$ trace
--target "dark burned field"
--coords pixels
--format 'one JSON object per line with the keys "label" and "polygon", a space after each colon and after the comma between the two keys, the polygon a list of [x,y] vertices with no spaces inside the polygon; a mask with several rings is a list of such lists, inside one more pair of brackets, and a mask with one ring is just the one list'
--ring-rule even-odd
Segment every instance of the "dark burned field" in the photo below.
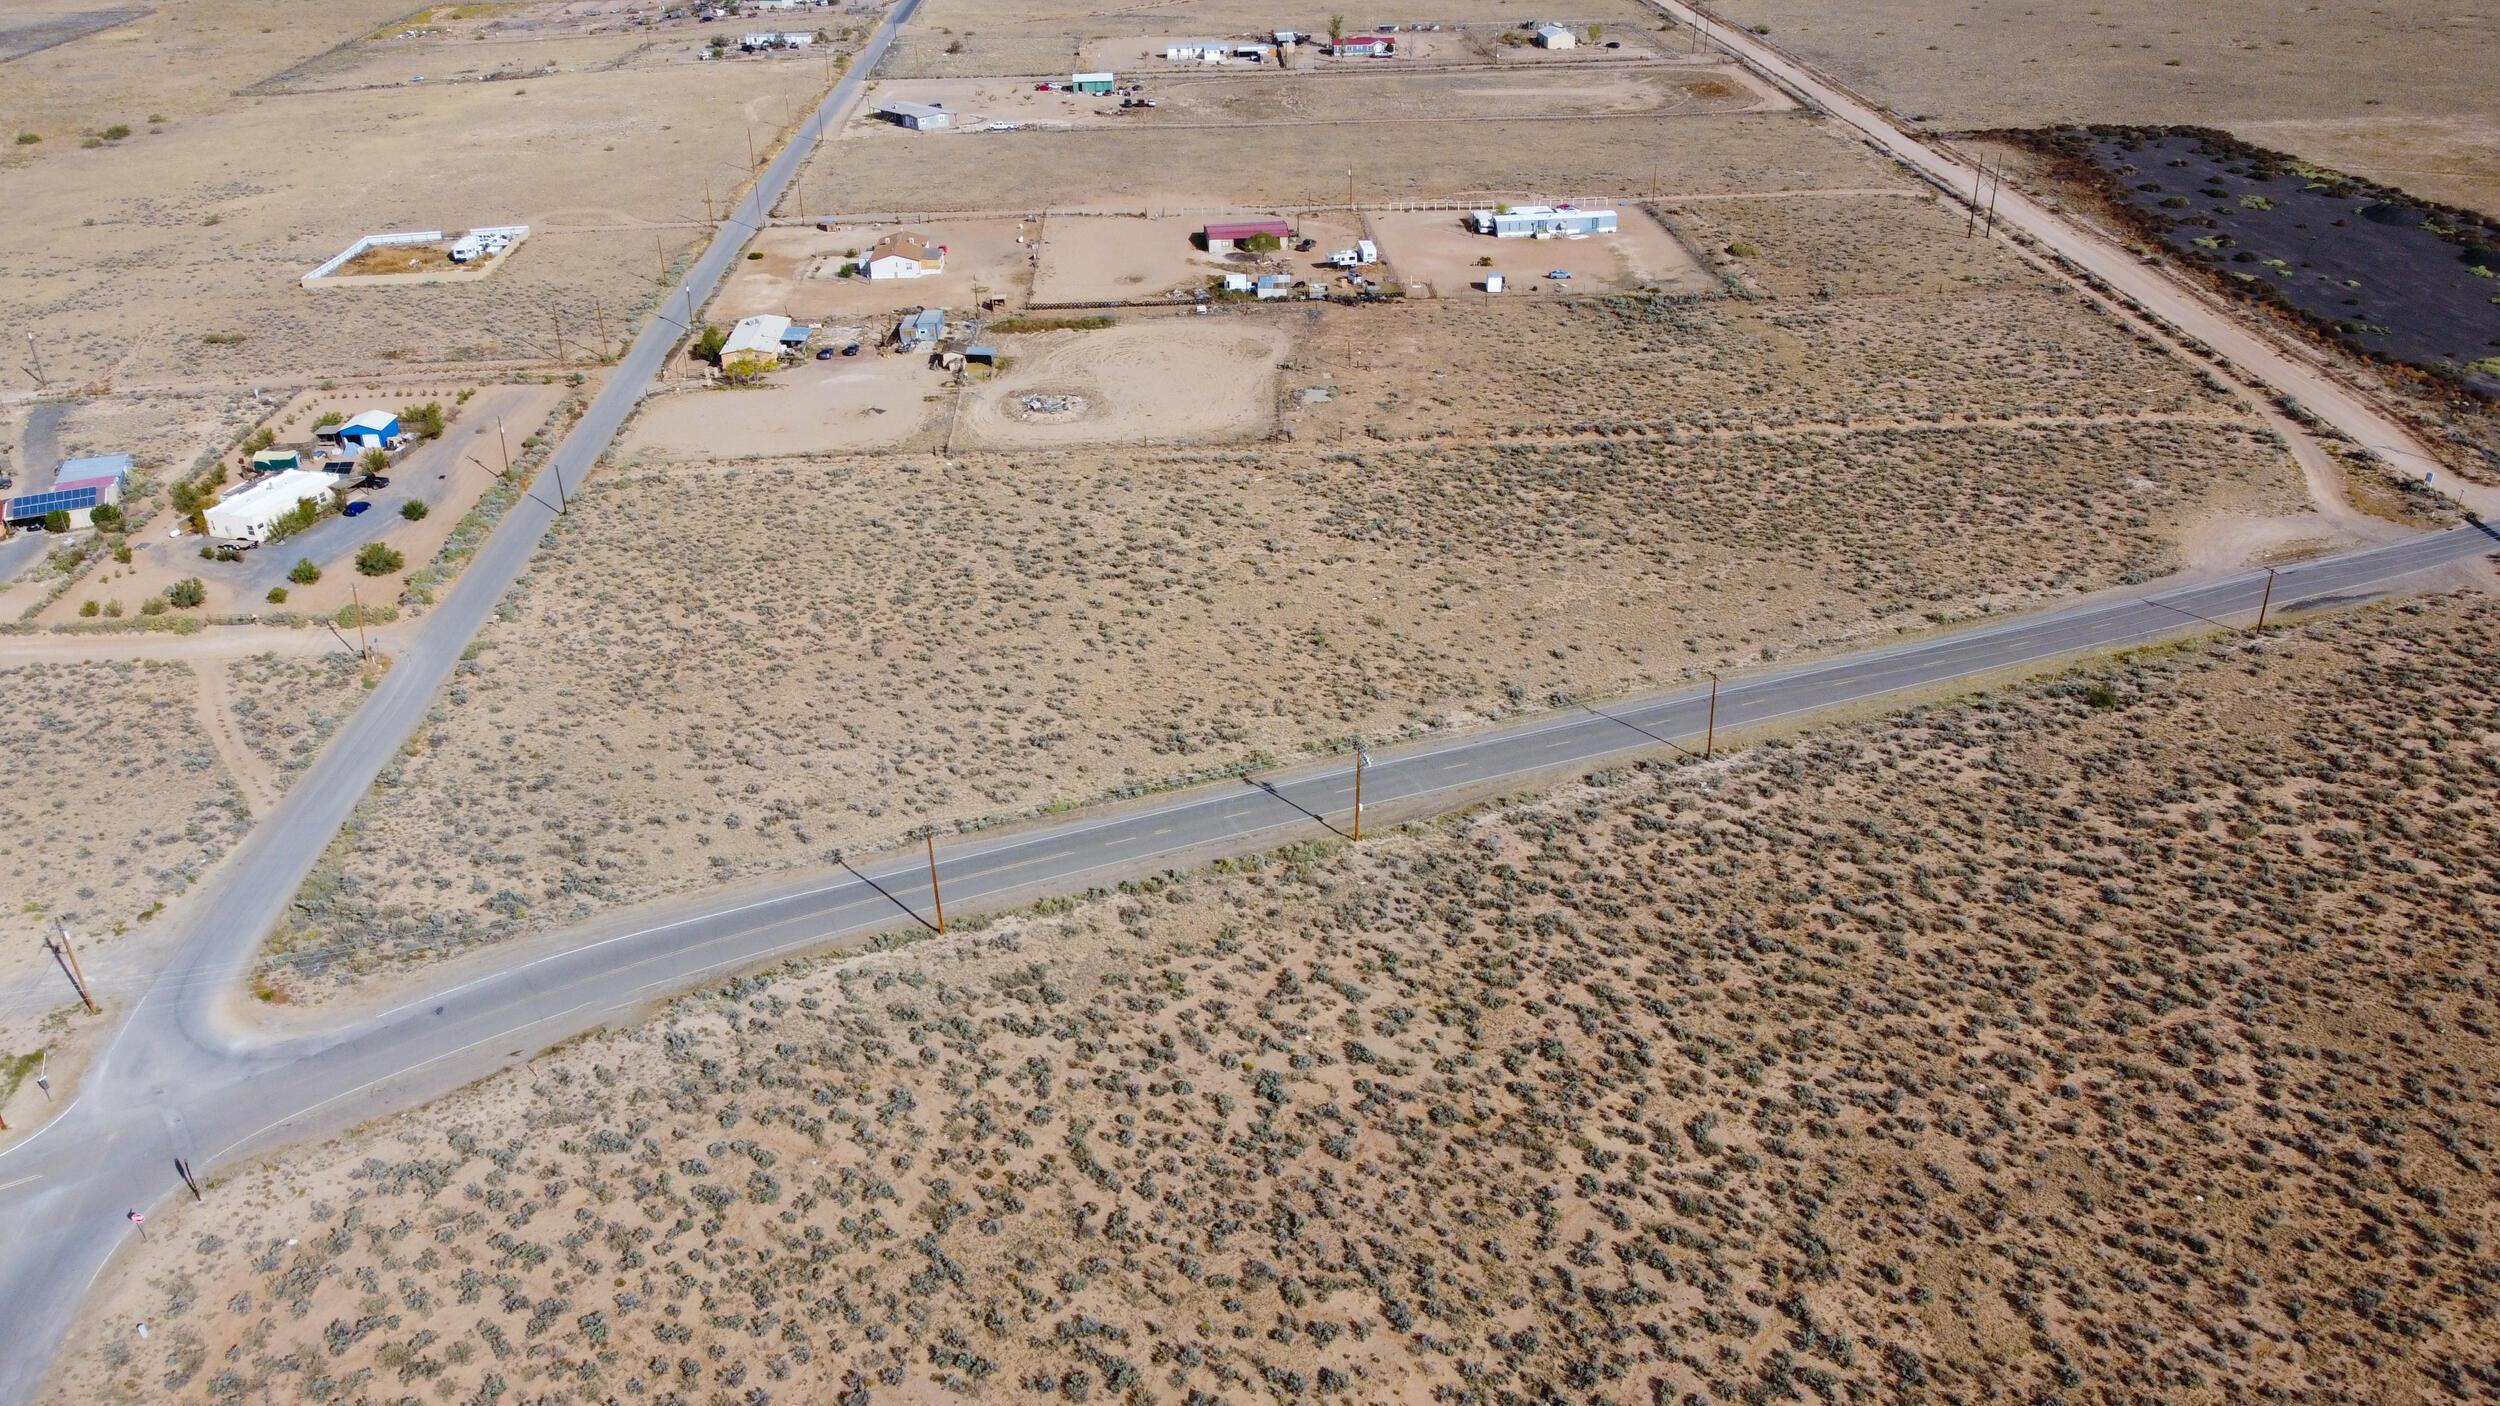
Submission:
{"label": "dark burned field", "polygon": [[2064,175],[2090,183],[2183,262],[2213,270],[2244,294],[2287,306],[2351,349],[2461,380],[2487,397],[2500,395],[2500,228],[2484,217],[2411,199],[2399,191],[2319,168],[2209,132],[2180,129],[2092,128],[2026,135],[2027,144],[2047,147],[2069,165]]}

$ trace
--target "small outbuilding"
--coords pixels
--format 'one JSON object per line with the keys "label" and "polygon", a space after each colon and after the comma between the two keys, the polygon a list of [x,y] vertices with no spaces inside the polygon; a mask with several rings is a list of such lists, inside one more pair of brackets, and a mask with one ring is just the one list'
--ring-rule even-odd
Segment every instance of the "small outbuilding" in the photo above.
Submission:
{"label": "small outbuilding", "polygon": [[278,523],[307,500],[324,507],[338,492],[340,479],[320,471],[296,469],[282,472],[253,482],[206,508],[203,515],[212,536],[267,541]]}
{"label": "small outbuilding", "polygon": [[1231,58],[1233,46],[1230,41],[1218,40],[1184,41],[1167,45],[1166,57],[1169,62],[1222,62]]}
{"label": "small outbuilding", "polygon": [[788,317],[775,314],[759,314],[740,319],[733,327],[721,350],[719,365],[724,372],[733,375],[754,375],[777,368],[781,363],[784,352],[781,335],[792,325]]}
{"label": "small outbuilding", "polygon": [[908,352],[935,345],[944,336],[944,315],[942,309],[926,308],[901,319],[896,332],[897,344],[901,350]]}
{"label": "small outbuilding", "polygon": [[898,232],[884,237],[871,247],[864,262],[871,280],[913,278],[935,275],[944,271],[947,248],[915,234]]}
{"label": "small outbuilding", "polygon": [[395,452],[405,444],[406,437],[396,416],[383,409],[367,409],[336,427],[336,437],[341,449],[356,451],[378,448]]}
{"label": "small outbuilding", "polygon": [[253,473],[268,473],[299,469],[303,467],[300,453],[292,449],[268,448],[257,452],[251,457],[250,468]]}
{"label": "small outbuilding", "polygon": [[812,326],[794,323],[782,331],[779,338],[780,344],[785,351],[794,352],[804,348],[814,331]]}
{"label": "small outbuilding", "polygon": [[1344,37],[1331,45],[1330,52],[1336,56],[1393,57],[1395,52],[1395,40],[1381,35],[1357,35]]}
{"label": "small outbuilding", "polygon": [[875,114],[880,118],[911,130],[924,131],[948,129],[951,125],[951,115],[941,105],[895,100],[881,104]]}
{"label": "small outbuilding", "polygon": [[1082,94],[1105,95],[1112,93],[1116,85],[1116,75],[1110,72],[1080,73],[1072,75],[1071,84],[1073,91]]}
{"label": "small outbuilding", "polygon": [[1537,28],[1535,32],[1535,43],[1540,47],[1552,50],[1570,49],[1577,46],[1577,37],[1574,31],[1563,26],[1548,24]]}
{"label": "small outbuilding", "polygon": [[1290,296],[1292,281],[1288,276],[1279,274],[1266,274],[1258,277],[1255,284],[1256,299],[1263,300],[1281,299]]}

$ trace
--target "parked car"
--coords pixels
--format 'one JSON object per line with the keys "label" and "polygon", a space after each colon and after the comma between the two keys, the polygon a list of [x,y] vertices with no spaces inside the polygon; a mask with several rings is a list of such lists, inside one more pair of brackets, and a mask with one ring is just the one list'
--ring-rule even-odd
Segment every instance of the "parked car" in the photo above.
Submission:
{"label": "parked car", "polygon": [[367,472],[352,486],[357,489],[368,490],[387,489],[392,481],[386,476]]}
{"label": "parked car", "polygon": [[1568,280],[1573,276],[1568,270],[1550,270],[1546,276],[1550,279],[1561,280]]}
{"label": "parked car", "polygon": [[343,515],[352,518],[363,514],[370,510],[372,503],[368,500],[359,499],[351,502],[343,509]]}
{"label": "parked car", "polygon": [[853,341],[842,348],[841,355],[845,357],[854,357],[858,355],[861,349],[861,344]]}
{"label": "parked car", "polygon": [[238,553],[253,550],[262,544],[257,538],[243,537],[245,538],[217,538],[213,544],[220,552],[233,552]]}
{"label": "parked car", "polygon": [[837,348],[826,346],[818,349],[814,359],[821,360],[831,359],[837,355]]}

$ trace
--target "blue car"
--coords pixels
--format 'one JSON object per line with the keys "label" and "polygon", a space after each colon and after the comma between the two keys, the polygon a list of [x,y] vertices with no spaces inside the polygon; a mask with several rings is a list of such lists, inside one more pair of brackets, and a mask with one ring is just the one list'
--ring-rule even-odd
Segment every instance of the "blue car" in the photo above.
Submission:
{"label": "blue car", "polygon": [[348,504],[343,510],[343,515],[347,517],[354,517],[359,516],[370,510],[372,504],[367,500],[357,500]]}

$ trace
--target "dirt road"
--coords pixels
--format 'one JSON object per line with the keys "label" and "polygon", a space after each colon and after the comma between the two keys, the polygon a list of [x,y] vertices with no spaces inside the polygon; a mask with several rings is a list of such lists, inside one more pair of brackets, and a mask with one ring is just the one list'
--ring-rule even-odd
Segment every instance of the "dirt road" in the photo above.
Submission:
{"label": "dirt road", "polygon": [[[2312,413],[2412,477],[2435,471],[2434,488],[2484,517],[2500,515],[2500,489],[2465,483],[2443,469],[2403,427],[2316,362],[2222,309],[2113,244],[2081,228],[2010,187],[1994,197],[1996,218],[2008,229],[2022,233],[2211,348],[2276,391],[2292,396]],[[1873,144],[1952,190],[1970,192],[1978,172],[1958,154],[1919,142],[1874,109],[1801,63],[1752,35],[1679,0],[1649,0],[1654,7],[1683,24],[1705,25],[1712,38],[1764,75],[1806,94],[1836,121],[1858,131]]]}

